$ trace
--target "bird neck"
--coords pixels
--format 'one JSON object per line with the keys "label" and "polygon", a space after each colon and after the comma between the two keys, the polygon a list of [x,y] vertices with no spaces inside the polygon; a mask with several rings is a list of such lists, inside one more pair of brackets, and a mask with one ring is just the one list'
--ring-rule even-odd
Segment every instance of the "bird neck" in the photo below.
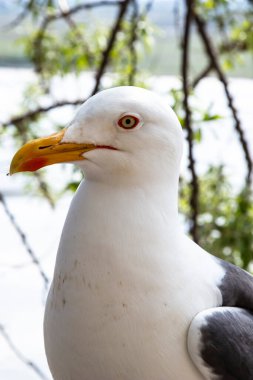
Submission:
{"label": "bird neck", "polygon": [[64,227],[57,257],[57,268],[64,269],[73,267],[73,261],[94,263],[94,257],[97,258],[96,264],[105,265],[112,260],[122,267],[122,259],[132,261],[134,266],[138,257],[154,257],[153,253],[157,251],[157,246],[160,255],[167,255],[169,250],[173,257],[175,251],[174,247],[180,242],[182,234],[178,218],[177,203],[177,186],[166,186],[155,184],[139,187],[130,186],[129,188],[86,180],[81,183],[71,204]]}
{"label": "bird neck", "polygon": [[[138,186],[122,184],[118,183],[117,185],[109,183],[103,183],[87,180],[82,182],[76,194],[74,203],[85,206],[85,208],[91,205],[92,209],[97,211],[101,210],[105,213],[114,215],[114,218],[119,217],[123,214],[126,219],[128,215],[142,216],[143,221],[147,218],[153,218],[156,216],[163,219],[164,222],[172,229],[179,226],[178,217],[178,180],[170,183],[162,183],[150,182],[141,186]],[[84,209],[84,216],[86,211]]]}

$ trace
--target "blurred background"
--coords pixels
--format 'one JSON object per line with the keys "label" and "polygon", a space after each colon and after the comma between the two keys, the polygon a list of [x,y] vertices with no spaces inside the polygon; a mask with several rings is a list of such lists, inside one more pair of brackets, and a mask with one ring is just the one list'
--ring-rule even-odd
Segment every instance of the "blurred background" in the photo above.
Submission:
{"label": "blurred background", "polygon": [[46,297],[53,273],[55,259],[61,231],[73,193],[82,178],[80,172],[71,165],[56,165],[31,174],[19,174],[12,177],[7,176],[11,159],[16,150],[27,140],[52,133],[69,124],[79,105],[99,90],[119,85],[137,85],[153,90],[165,97],[177,114],[184,129],[185,147],[180,180],[180,214],[185,231],[204,248],[217,256],[253,272],[253,204],[252,200],[253,132],[253,0],[32,0],[0,0],[0,252],[0,380],[24,380],[51,379],[45,357],[43,343],[43,314]]}

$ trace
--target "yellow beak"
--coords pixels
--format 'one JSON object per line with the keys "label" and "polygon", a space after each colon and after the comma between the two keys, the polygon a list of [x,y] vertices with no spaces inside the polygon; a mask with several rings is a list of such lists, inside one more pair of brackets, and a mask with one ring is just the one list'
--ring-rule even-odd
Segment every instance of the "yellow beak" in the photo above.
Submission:
{"label": "yellow beak", "polygon": [[64,143],[61,142],[65,133],[66,129],[64,129],[60,132],[44,138],[39,138],[28,142],[16,152],[12,160],[10,168],[10,175],[18,172],[35,171],[45,166],[51,165],[55,163],[60,163],[67,162],[84,160],[83,154],[98,147],[92,144]]}

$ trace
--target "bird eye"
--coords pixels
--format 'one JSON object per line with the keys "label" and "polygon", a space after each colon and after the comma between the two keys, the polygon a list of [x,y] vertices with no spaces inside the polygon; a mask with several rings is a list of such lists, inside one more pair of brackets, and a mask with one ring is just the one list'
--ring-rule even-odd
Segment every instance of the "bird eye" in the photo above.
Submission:
{"label": "bird eye", "polygon": [[140,120],[135,116],[131,115],[126,115],[122,117],[118,120],[118,125],[122,128],[127,129],[131,129],[135,128],[138,124]]}

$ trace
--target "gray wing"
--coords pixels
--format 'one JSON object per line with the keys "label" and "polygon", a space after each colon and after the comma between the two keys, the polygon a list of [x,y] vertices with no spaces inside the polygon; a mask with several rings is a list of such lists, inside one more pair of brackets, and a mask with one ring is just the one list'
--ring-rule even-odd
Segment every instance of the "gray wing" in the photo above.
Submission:
{"label": "gray wing", "polygon": [[244,270],[236,266],[222,260],[217,260],[219,265],[222,266],[226,273],[219,287],[222,294],[223,301],[222,306],[235,306],[247,309],[253,311],[253,276]]}
{"label": "gray wing", "polygon": [[225,270],[225,275],[219,287],[222,294],[223,300],[222,306],[202,311],[193,320],[189,328],[188,341],[188,351],[193,361],[200,371],[206,380],[253,380],[253,277],[249,274],[241,269],[231,264],[219,260],[218,262]]}

